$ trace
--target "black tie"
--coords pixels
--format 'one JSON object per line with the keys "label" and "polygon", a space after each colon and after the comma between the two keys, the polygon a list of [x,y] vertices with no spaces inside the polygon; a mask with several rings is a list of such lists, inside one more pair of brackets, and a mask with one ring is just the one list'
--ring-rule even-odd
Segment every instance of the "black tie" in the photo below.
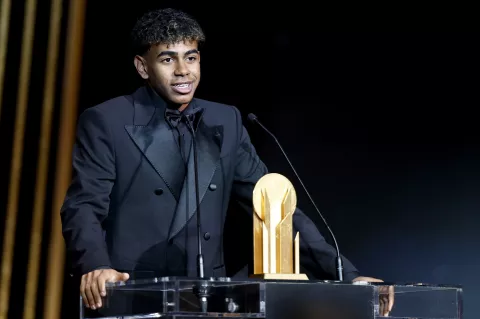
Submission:
{"label": "black tie", "polygon": [[192,124],[195,128],[197,123],[195,123],[196,117],[196,116],[200,111],[200,113],[204,110],[200,108],[198,108],[194,109],[187,113],[188,112],[181,112],[177,110],[167,109],[165,111],[165,117],[172,127],[176,128],[181,121],[184,121],[185,125],[186,123],[189,128]]}

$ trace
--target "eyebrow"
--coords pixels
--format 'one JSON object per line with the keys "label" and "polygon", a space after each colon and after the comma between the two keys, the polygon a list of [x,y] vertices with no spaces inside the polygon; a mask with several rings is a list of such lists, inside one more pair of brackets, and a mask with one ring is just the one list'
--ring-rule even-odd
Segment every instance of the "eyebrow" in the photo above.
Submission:
{"label": "eyebrow", "polygon": [[[157,55],[157,59],[159,57],[168,55],[169,56],[178,56],[178,52],[174,51],[162,51]],[[196,49],[192,49],[185,52],[184,55],[195,54],[200,52]]]}

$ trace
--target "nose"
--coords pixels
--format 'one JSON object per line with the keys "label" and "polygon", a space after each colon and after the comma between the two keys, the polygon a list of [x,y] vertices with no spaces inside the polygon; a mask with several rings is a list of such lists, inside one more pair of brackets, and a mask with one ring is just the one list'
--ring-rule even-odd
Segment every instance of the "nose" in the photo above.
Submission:
{"label": "nose", "polygon": [[175,70],[175,75],[178,76],[185,76],[189,74],[189,70],[185,62],[183,61],[179,61]]}

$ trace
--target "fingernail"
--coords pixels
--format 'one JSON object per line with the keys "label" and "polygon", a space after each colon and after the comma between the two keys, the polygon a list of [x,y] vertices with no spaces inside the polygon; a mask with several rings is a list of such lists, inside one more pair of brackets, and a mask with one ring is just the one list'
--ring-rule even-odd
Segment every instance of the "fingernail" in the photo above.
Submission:
{"label": "fingernail", "polygon": [[97,303],[98,308],[102,307],[101,306],[101,303],[99,303],[101,302]]}
{"label": "fingernail", "polygon": [[97,309],[96,308],[95,305],[92,305],[91,308],[93,310]]}
{"label": "fingernail", "polygon": [[102,296],[105,296],[106,294],[105,290],[104,292],[103,290],[101,293]]}

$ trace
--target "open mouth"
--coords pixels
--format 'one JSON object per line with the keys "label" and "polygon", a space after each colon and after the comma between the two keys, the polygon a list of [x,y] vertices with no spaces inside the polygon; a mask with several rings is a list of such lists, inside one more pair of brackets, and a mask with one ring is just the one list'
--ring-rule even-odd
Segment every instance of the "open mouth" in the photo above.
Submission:
{"label": "open mouth", "polygon": [[178,93],[181,94],[187,94],[191,92],[193,88],[193,83],[191,82],[182,82],[180,83],[176,83],[172,85],[173,90]]}

